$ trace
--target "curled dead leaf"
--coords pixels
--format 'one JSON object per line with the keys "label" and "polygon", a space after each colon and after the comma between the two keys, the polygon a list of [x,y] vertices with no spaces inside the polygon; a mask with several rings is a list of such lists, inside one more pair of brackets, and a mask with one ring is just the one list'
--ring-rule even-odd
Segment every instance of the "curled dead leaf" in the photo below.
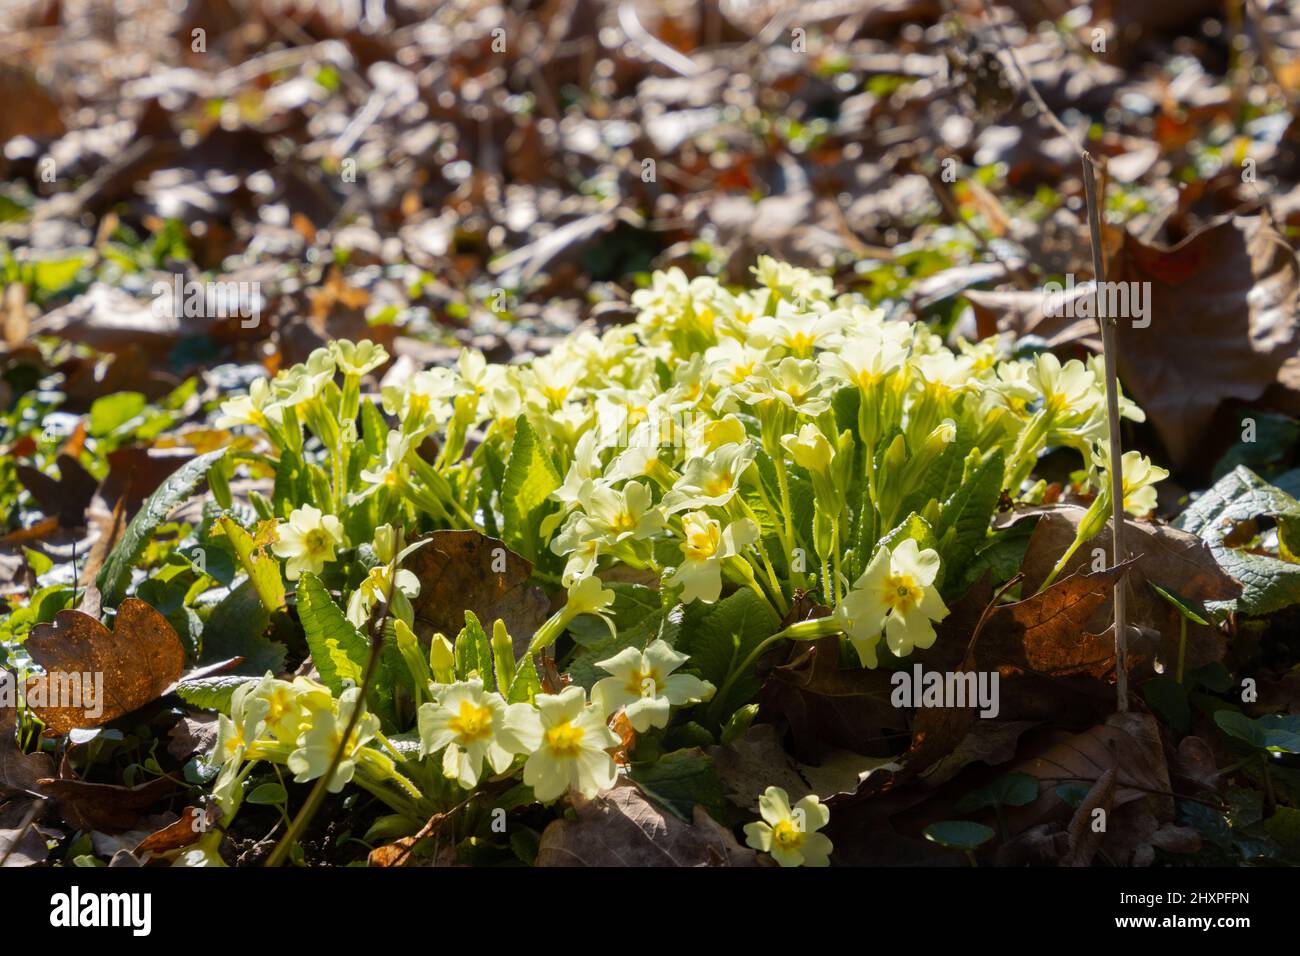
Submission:
{"label": "curled dead leaf", "polygon": [[518,656],[524,652],[533,633],[549,615],[549,604],[541,590],[528,585],[532,572],[532,563],[513,552],[500,540],[469,530],[444,530],[432,532],[420,539],[428,542],[408,556],[404,566],[416,575],[421,585],[420,594],[412,600],[418,633],[426,638],[436,631],[453,638],[464,626],[466,610],[472,611],[489,633],[496,619],[504,620]]}
{"label": "curled dead leaf", "polygon": [[76,610],[59,611],[52,623],[34,625],[24,646],[46,673],[29,679],[25,687],[29,705],[46,725],[46,734],[60,734],[76,728],[96,728],[160,698],[183,673],[184,649],[177,634],[164,617],[144,601],[128,597],[118,609],[112,633],[95,618]]}
{"label": "curled dead leaf", "polygon": [[557,819],[548,825],[542,835],[535,865],[542,866],[612,866],[616,867],[669,866],[759,866],[757,853],[739,845],[732,834],[697,806],[691,825],[669,813],[665,813],[644,797],[635,786],[625,783],[590,800],[575,800],[576,820]]}

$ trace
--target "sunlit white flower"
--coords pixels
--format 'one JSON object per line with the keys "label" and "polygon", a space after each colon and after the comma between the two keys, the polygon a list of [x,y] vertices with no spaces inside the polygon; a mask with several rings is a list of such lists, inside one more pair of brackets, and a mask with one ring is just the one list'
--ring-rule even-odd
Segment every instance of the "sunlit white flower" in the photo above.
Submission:
{"label": "sunlit white flower", "polygon": [[473,678],[440,689],[436,702],[422,704],[417,713],[421,756],[443,751],[443,774],[468,790],[476,786],[485,760],[496,774],[508,769],[515,755],[536,749],[539,742],[537,723],[528,704],[509,705],[499,693],[485,691],[482,680]]}
{"label": "sunlit white flower", "polygon": [[876,667],[876,644],[883,628],[890,651],[900,657],[909,654],[913,648],[929,648],[937,637],[932,622],[942,620],[949,612],[933,585],[940,566],[940,556],[932,549],[920,550],[915,540],[907,539],[891,550],[883,545],[879,548],[866,569],[837,608],[837,614],[865,667]]}
{"label": "sunlit white flower", "polygon": [[724,529],[719,521],[702,512],[688,512],[683,517],[683,539],[680,546],[683,557],[682,563],[663,578],[666,586],[683,586],[682,601],[688,603],[697,599],[709,604],[716,601],[721,593],[722,560],[736,555],[758,538],[758,529],[752,521],[744,519],[733,522]]}
{"label": "sunlit white flower", "polygon": [[597,681],[592,690],[592,699],[607,715],[622,706],[635,731],[640,732],[667,725],[671,707],[709,700],[715,691],[713,685],[692,675],[671,673],[688,660],[688,656],[674,651],[668,643],[659,638],[642,651],[632,646],[613,656],[596,664],[612,676]]}
{"label": "sunlit white flower", "polygon": [[278,524],[278,539],[273,546],[275,556],[286,559],[286,578],[296,581],[304,570],[320,575],[326,563],[334,561],[336,548],[343,547],[345,540],[342,525],[337,516],[325,514],[310,504],[292,510],[289,520]]}
{"label": "sunlit white flower", "polygon": [[584,689],[571,685],[557,695],[540,694],[535,697],[535,725],[529,733],[539,743],[524,765],[524,783],[531,787],[538,801],[549,802],[572,790],[588,798],[613,787],[617,778],[616,766],[608,750],[619,745],[620,740],[608,727],[600,709],[588,705]]}
{"label": "sunlit white flower", "polygon": [[337,702],[337,711],[330,709],[317,710],[312,713],[310,726],[299,737],[297,749],[291,753],[287,761],[288,768],[295,773],[295,782],[302,783],[321,777],[327,772],[335,754],[341,750],[343,755],[327,788],[330,793],[338,793],[354,776],[359,750],[380,731],[380,722],[378,717],[368,712],[361,714],[345,745],[344,736],[354,708],[365,705],[359,703],[360,688],[354,687],[344,691]]}
{"label": "sunlit white flower", "polygon": [[786,790],[770,785],[759,800],[762,821],[748,824],[744,827],[747,845],[755,849],[768,853],[783,867],[801,866],[823,867],[829,865],[829,855],[833,849],[831,841],[823,834],[816,832],[829,822],[829,811],[815,795],[806,796],[791,807]]}

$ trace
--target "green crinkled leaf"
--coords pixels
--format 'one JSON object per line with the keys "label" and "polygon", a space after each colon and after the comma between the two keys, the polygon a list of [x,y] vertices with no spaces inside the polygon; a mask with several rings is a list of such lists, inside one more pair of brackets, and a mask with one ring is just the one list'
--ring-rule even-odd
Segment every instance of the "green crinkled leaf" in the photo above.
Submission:
{"label": "green crinkled leaf", "polygon": [[[613,583],[608,586],[617,593],[614,607],[615,632],[612,636],[604,621],[590,615],[577,617],[568,627],[581,648],[568,667],[568,673],[574,682],[589,690],[596,681],[609,675],[596,662],[612,657],[627,647],[643,648],[658,638],[675,646],[682,618],[680,607],[668,604],[669,593],[635,585]],[[648,605],[653,596],[654,606]]]}
{"label": "green crinkled leaf", "polygon": [[259,546],[251,535],[229,516],[222,516],[217,523],[228,539],[242,568],[248,575],[263,604],[269,612],[273,613],[285,606],[285,589],[279,561],[269,553],[265,546]]}
{"label": "green crinkled leaf", "polygon": [[[1300,525],[1300,503],[1243,466],[1238,466],[1190,505],[1174,523],[1175,527],[1197,535],[1207,542],[1220,566],[1243,586],[1242,594],[1235,602],[1237,612],[1252,615],[1267,614],[1300,602],[1300,565],[1267,555],[1253,553],[1226,543],[1239,523],[1252,521],[1263,515],[1276,519],[1283,542],[1296,539],[1295,531]],[[1212,602],[1209,608],[1232,607],[1232,602]]]}
{"label": "green crinkled leaf", "polygon": [[465,626],[456,639],[455,646],[456,672],[459,680],[467,680],[474,671],[482,679],[485,689],[489,691],[495,690],[495,679],[490,640],[473,612],[465,610]]}
{"label": "green crinkled leaf", "polygon": [[532,655],[525,655],[518,665],[507,695],[507,703],[532,703],[535,696],[543,691],[540,680]]}
{"label": "green crinkled leaf", "polygon": [[543,546],[539,531],[543,519],[549,510],[549,496],[561,486],[561,479],[526,417],[521,415],[517,421],[515,439],[502,481],[500,497],[504,520],[505,542],[526,556],[537,562]]}
{"label": "green crinkled leaf", "polygon": [[330,597],[327,590],[316,575],[306,571],[300,578],[297,588],[297,609],[311,655],[323,683],[337,696],[344,688],[344,681],[361,684],[370,652],[368,639],[352,625]]}
{"label": "green crinkled leaf", "polygon": [[215,710],[228,715],[233,694],[240,686],[257,681],[257,677],[224,675],[182,681],[177,685],[176,692],[186,703],[196,707]]}
{"label": "green crinkled leaf", "polygon": [[[880,546],[889,548],[891,552],[906,539],[916,540],[919,550],[931,549],[938,551],[938,545],[934,531],[928,522],[918,514],[912,513],[881,539]],[[941,566],[940,572],[941,578],[944,570]]]}
{"label": "green crinkled leaf", "polygon": [[[713,605],[704,605],[696,601],[687,607],[676,648],[690,656],[689,667],[697,671],[716,687],[721,688],[732,668],[739,665],[763,640],[775,633],[780,622],[770,605],[749,589],[738,591]],[[749,673],[741,674],[727,695],[727,702],[714,704],[718,713],[727,714],[751,698],[758,689],[760,682],[751,669]]]}
{"label": "green crinkled leaf", "polygon": [[[614,622],[616,632],[621,635],[634,631],[651,639],[657,631],[663,611],[661,607],[661,594],[659,590],[641,585],[614,582],[605,586],[615,592],[615,601],[608,611]],[[609,644],[612,639],[609,628],[601,618],[595,615],[580,615],[569,624],[568,628],[577,644],[587,648],[597,648]]]}
{"label": "green crinkled leaf", "polygon": [[277,672],[282,668],[286,652],[285,646],[264,636],[271,618],[249,580],[245,579],[213,608],[204,625],[200,665],[237,657],[245,658],[238,667],[239,673],[260,675],[268,671]]}
{"label": "green crinkled leaf", "polygon": [[725,820],[726,808],[724,788],[712,762],[698,747],[668,753],[654,763],[632,764],[628,776],[651,800],[688,823],[692,821],[695,805],[701,805],[711,815],[720,820]]}
{"label": "green crinkled leaf", "polygon": [[[963,468],[963,479],[957,489],[941,506],[934,532],[939,542],[939,551],[947,570],[946,580],[960,581],[961,576],[987,538],[989,527],[1000,497],[1004,466],[1002,452],[998,450],[970,468]],[[975,457],[980,453],[976,450],[970,454]]]}
{"label": "green crinkled leaf", "polygon": [[96,584],[102,594],[104,605],[110,607],[119,604],[130,581],[132,566],[139,558],[158,526],[162,524],[173,509],[194,493],[209,468],[226,454],[228,449],[222,448],[199,456],[184,464],[155,490],[126,528],[121,540],[109,555],[96,578]]}

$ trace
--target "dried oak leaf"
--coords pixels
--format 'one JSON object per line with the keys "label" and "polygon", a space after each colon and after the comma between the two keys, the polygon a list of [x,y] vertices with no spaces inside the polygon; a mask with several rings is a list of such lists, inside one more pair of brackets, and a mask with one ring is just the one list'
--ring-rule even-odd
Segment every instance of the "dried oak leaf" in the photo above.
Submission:
{"label": "dried oak leaf", "polygon": [[[43,753],[27,754],[20,749],[15,736],[17,721],[16,709],[10,707],[0,707],[0,795],[11,793],[36,793],[40,791],[38,780],[49,777],[54,768],[50,756]],[[0,680],[13,680],[12,675],[0,671]]]}
{"label": "dried oak leaf", "polygon": [[[1086,626],[1130,564],[1090,574],[1073,573],[1045,590],[1020,601],[999,605],[990,605],[971,638],[966,655],[958,671],[975,673],[998,671],[1004,718],[1014,708],[1019,716],[1048,717],[1067,703],[1061,691],[1066,678],[1081,678],[1084,685],[1094,685],[1113,676],[1116,658],[1110,633],[1088,634]],[[978,715],[978,707],[952,708],[929,707],[920,709],[913,725],[911,745],[903,761],[906,774],[921,773],[951,755],[971,730]],[[1130,647],[1129,666],[1134,668],[1143,658]],[[1019,683],[1017,694],[1008,693],[1008,681]]]}
{"label": "dried oak leaf", "polygon": [[1132,321],[1117,322],[1119,375],[1132,397],[1146,410],[1177,468],[1194,467],[1200,458],[1203,437],[1219,405],[1228,399],[1255,401],[1275,382],[1286,360],[1300,348],[1300,327],[1294,318],[1300,309],[1300,265],[1293,250],[1265,214],[1224,217],[1172,247],[1148,246],[1129,234],[1109,265],[1108,281],[1150,283],[1150,328],[1137,328]]}
{"label": "dried oak leaf", "polygon": [[57,459],[59,478],[52,478],[30,465],[18,464],[16,470],[19,480],[32,495],[46,515],[57,515],[61,526],[69,528],[81,527],[86,524],[85,513],[91,502],[98,483],[73,456],[61,453]]}
{"label": "dried oak leaf", "polygon": [[420,539],[428,542],[411,554],[403,565],[420,580],[420,594],[412,600],[418,631],[423,638],[437,631],[453,639],[465,625],[465,610],[471,610],[490,634],[495,619],[504,621],[518,654],[524,653],[533,634],[549,615],[549,604],[542,591],[527,584],[533,571],[531,562],[509,550],[502,541],[470,530],[444,530],[432,532]]}
{"label": "dried oak leaf", "polygon": [[814,642],[788,664],[772,668],[759,694],[763,719],[783,718],[790,726],[795,755],[804,763],[819,764],[833,751],[849,750],[881,756],[889,754],[890,733],[906,732],[902,713],[890,703],[891,688],[888,671],[839,667],[839,639],[832,637]]}
{"label": "dried oak leaf", "polygon": [[[52,623],[33,626],[24,645],[30,655],[47,673],[29,679],[25,688],[28,700],[42,700],[45,705],[31,708],[46,725],[46,734],[60,734],[76,728],[93,728],[112,721],[161,697],[183,673],[184,650],[178,635],[164,617],[144,601],[129,597],[120,604],[112,633],[95,618],[76,610],[59,611]],[[84,684],[86,673],[103,677],[101,713],[89,715],[86,699],[75,701],[59,691]],[[61,703],[76,703],[80,706],[57,706]]]}
{"label": "dried oak leaf", "polygon": [[696,806],[692,825],[658,809],[633,785],[625,783],[590,800],[575,800],[577,820],[554,820],[542,833],[536,866],[646,867],[681,866],[760,866],[756,852],[739,845],[732,834]]}
{"label": "dried oak leaf", "polygon": [[1153,716],[1132,712],[1110,714],[1105,722],[1078,734],[1061,734],[1042,752],[1015,765],[1008,771],[1028,774],[1039,781],[1039,798],[1027,806],[1007,809],[1008,824],[1015,833],[1062,813],[1065,805],[1056,794],[1056,788],[1063,783],[1095,784],[1110,770],[1116,771],[1113,805],[1116,811],[1127,804],[1140,802],[1159,822],[1170,822],[1174,815],[1170,780],[1158,724]]}
{"label": "dried oak leaf", "polygon": [[783,749],[777,728],[770,724],[756,724],[731,743],[707,748],[707,752],[721,781],[728,800],[737,806],[758,814],[760,797],[768,786],[778,786],[786,791],[792,802],[814,793],[826,804],[857,792],[863,781],[878,770],[888,771],[897,769],[891,758],[866,757],[847,751],[834,751],[816,766],[799,763]]}
{"label": "dried oak leaf", "polygon": [[53,779],[48,778],[38,781],[43,791],[56,800],[59,811],[66,823],[73,827],[87,832],[120,833],[130,830],[139,823],[144,809],[156,803],[181,786],[169,777],[160,777],[134,787],[89,782],[75,778]]}
{"label": "dried oak leaf", "polygon": [[[1156,522],[1125,520],[1125,546],[1135,560],[1125,582],[1129,623],[1161,633],[1160,659],[1170,663],[1177,658],[1180,629],[1179,613],[1149,586],[1153,583],[1181,596],[1203,602],[1233,600],[1241,594],[1242,586],[1224,571],[1205,542],[1197,536]],[[1035,591],[1073,540],[1086,509],[1071,504],[1022,512],[1039,516],[1022,563],[1025,594]],[[1185,666],[1191,670],[1223,658],[1223,641],[1215,628],[1189,622]],[[1099,548],[1108,566],[1111,562],[1112,524],[1108,521],[1104,530],[1077,551],[1062,573],[1071,573],[1089,567]],[[1103,631],[1114,615],[1109,594],[1084,626],[1091,631]]]}

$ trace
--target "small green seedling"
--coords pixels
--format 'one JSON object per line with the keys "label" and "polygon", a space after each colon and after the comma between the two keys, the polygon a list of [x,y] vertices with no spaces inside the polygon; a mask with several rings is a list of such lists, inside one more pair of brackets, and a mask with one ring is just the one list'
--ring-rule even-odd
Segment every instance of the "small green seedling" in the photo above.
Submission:
{"label": "small green seedling", "polygon": [[1180,619],[1179,648],[1176,669],[1176,680],[1180,685],[1183,681],[1185,653],[1188,621],[1209,627],[1211,614],[1199,601],[1183,596],[1174,591],[1149,582],[1153,589],[1178,612]]}
{"label": "small green seedling", "polygon": [[978,866],[974,851],[992,838],[996,833],[987,826],[970,821],[942,821],[927,826],[923,832],[926,839],[943,846],[963,851],[972,866]]}
{"label": "small green seedling", "polygon": [[1004,808],[1025,806],[1037,799],[1039,793],[1037,779],[1027,774],[1016,772],[999,777],[984,786],[965,795],[953,808],[960,813],[974,813],[984,809],[993,809],[996,813],[1000,835],[1004,841],[1008,837]]}

